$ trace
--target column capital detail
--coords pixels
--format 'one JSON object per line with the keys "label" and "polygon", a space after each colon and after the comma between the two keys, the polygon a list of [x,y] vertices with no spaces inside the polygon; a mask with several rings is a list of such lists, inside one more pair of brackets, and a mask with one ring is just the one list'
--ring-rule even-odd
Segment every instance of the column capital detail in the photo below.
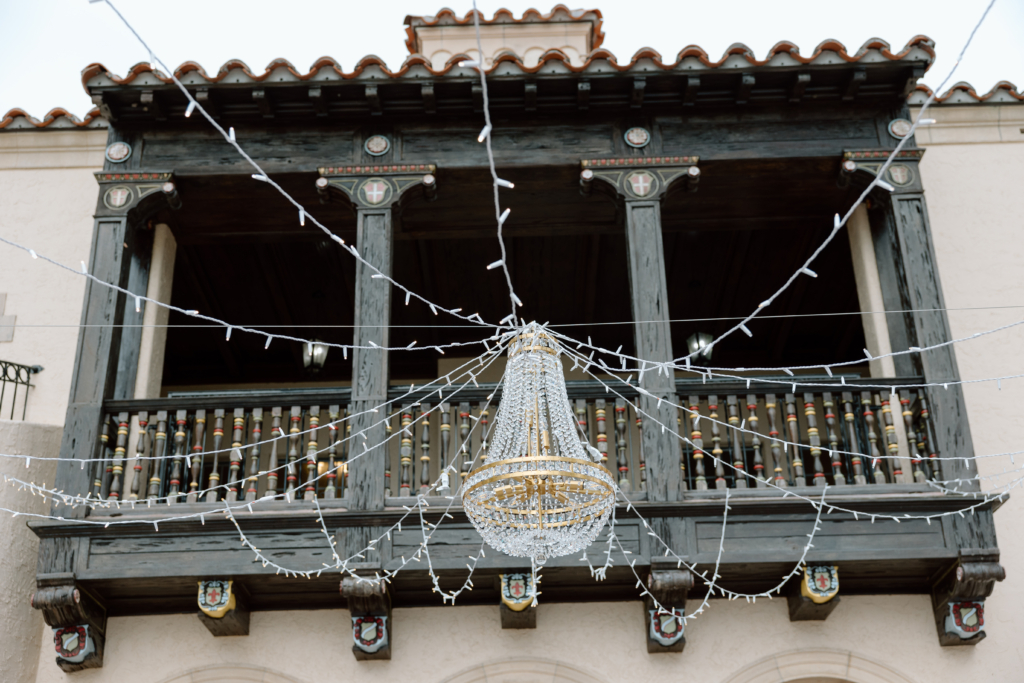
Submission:
{"label": "column capital detail", "polygon": [[[925,149],[905,149],[900,151],[888,169],[883,180],[892,185],[897,193],[923,191],[918,166],[925,152]],[[892,154],[891,149],[869,149],[867,150],[847,150],[843,151],[839,183],[841,187],[848,185],[851,178],[860,171],[868,174],[873,178]]]}
{"label": "column capital detail", "polygon": [[173,171],[100,171],[93,174],[100,187],[100,194],[97,210],[97,216],[113,216],[124,215],[139,206],[144,199],[156,193],[162,193],[173,210],[181,207],[181,200],[174,179]]}
{"label": "column capital detail", "polygon": [[697,165],[699,156],[658,156],[656,157],[640,157],[589,159],[581,160],[581,186],[586,194],[594,178],[604,182],[618,195],[629,201],[655,201],[663,197],[669,186],[679,180],[685,182],[689,191],[695,191],[700,177],[700,171]]}
{"label": "column capital detail", "polygon": [[428,199],[432,199],[436,190],[435,165],[426,163],[414,164],[346,165],[318,167],[319,177],[317,181],[317,187],[322,197],[328,196],[332,188],[342,192],[353,202],[357,209],[379,209],[390,208],[408,189],[417,185],[423,185]]}

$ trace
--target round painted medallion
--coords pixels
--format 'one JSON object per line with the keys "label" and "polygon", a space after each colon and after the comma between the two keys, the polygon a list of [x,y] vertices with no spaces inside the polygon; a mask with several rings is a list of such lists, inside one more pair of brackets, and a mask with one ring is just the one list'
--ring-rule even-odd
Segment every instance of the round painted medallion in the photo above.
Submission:
{"label": "round painted medallion", "polygon": [[390,148],[390,141],[386,136],[380,135],[373,135],[367,139],[364,145],[364,148],[367,153],[373,156],[381,156],[388,152]]}
{"label": "round painted medallion", "polygon": [[636,148],[644,148],[650,141],[650,135],[649,131],[641,127],[634,127],[629,129],[625,132],[624,139],[629,146]]}
{"label": "round painted medallion", "polygon": [[113,163],[123,163],[131,156],[132,150],[131,146],[127,142],[119,141],[111,144],[107,146],[105,155],[107,160]]}
{"label": "round painted medallion", "polygon": [[630,193],[635,196],[640,198],[649,196],[657,192],[658,185],[657,181],[653,175],[645,170],[631,172],[626,178],[625,184]]}
{"label": "round painted medallion", "polygon": [[382,178],[370,178],[363,182],[359,189],[360,198],[368,205],[378,205],[384,203],[390,199],[391,191],[391,187],[387,181]]}
{"label": "round painted medallion", "polygon": [[104,204],[110,209],[115,210],[123,208],[132,202],[133,193],[131,188],[126,186],[114,186],[107,190],[103,197]]}
{"label": "round painted medallion", "polygon": [[901,164],[894,164],[888,170],[888,175],[891,182],[898,186],[904,186],[910,184],[913,179],[912,171],[908,166]]}
{"label": "round painted medallion", "polygon": [[891,121],[888,125],[888,131],[893,138],[901,139],[905,137],[909,134],[912,124],[908,119],[898,118]]}

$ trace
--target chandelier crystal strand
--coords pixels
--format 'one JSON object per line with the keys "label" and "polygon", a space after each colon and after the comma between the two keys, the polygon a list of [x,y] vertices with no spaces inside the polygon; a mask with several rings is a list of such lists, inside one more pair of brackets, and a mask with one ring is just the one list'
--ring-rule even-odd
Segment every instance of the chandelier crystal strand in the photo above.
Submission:
{"label": "chandelier crystal strand", "polygon": [[614,502],[614,480],[610,472],[592,458],[577,435],[578,426],[567,396],[559,343],[542,326],[532,322],[520,330],[510,343],[503,391],[487,461],[469,474],[464,495],[464,510],[487,544],[507,555],[530,558],[541,566],[548,558],[574,553],[589,547],[609,518]]}

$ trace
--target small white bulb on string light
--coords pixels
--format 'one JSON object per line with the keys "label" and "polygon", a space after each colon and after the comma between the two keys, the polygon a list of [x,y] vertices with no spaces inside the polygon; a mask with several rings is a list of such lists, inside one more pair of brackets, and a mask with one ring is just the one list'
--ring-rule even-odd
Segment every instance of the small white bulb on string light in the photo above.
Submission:
{"label": "small white bulb on string light", "polygon": [[81,271],[82,273],[87,275],[88,273],[86,265],[84,261],[80,261],[81,267]]}
{"label": "small white bulb on string light", "polygon": [[925,118],[923,119],[918,119],[917,124],[918,126],[925,125],[933,125],[937,123],[937,120],[933,118]]}
{"label": "small white bulb on string light", "polygon": [[141,300],[140,296],[136,296],[135,299],[135,309],[136,313],[140,313],[141,311]]}
{"label": "small white bulb on string light", "polygon": [[235,142],[236,140],[235,130],[233,127],[229,127],[229,133],[228,133],[230,141]]}
{"label": "small white bulb on string light", "polygon": [[29,253],[32,258],[34,259],[38,259],[38,255],[37,254],[33,249],[29,249]]}
{"label": "small white bulb on string light", "polygon": [[371,279],[381,279],[386,277],[386,275],[380,273],[376,273],[371,276]]}
{"label": "small white bulb on string light", "polygon": [[488,123],[481,131],[477,138],[478,143],[483,143],[485,139],[489,136],[492,129],[492,125]]}
{"label": "small white bulb on string light", "polygon": [[747,328],[745,324],[741,323],[740,323],[739,327],[748,337],[752,337],[753,335],[751,331]]}
{"label": "small white bulb on string light", "polygon": [[510,296],[514,303],[520,307],[522,307],[523,303],[514,292]]}
{"label": "small white bulb on string light", "polygon": [[228,326],[226,330],[226,335],[225,339],[226,341],[230,341],[231,336],[233,327],[229,326]]}
{"label": "small white bulb on string light", "polygon": [[500,178],[496,178],[494,183],[499,186],[504,187],[510,189],[514,189],[514,183],[505,180]]}
{"label": "small white bulb on string light", "polygon": [[801,268],[801,272],[813,278],[817,278],[818,277],[817,273],[810,269],[806,267],[802,267],[804,268]]}
{"label": "small white bulb on string light", "polygon": [[503,259],[499,259],[499,260],[493,262],[487,266],[487,270],[492,270],[497,268],[503,265],[504,263]]}
{"label": "small white bulb on string light", "polygon": [[876,179],[876,184],[883,189],[887,190],[889,192],[895,192],[895,187],[888,183],[880,179]]}
{"label": "small white bulb on string light", "polygon": [[197,105],[196,100],[190,100],[189,104],[185,112],[185,118],[189,118],[195,109]]}
{"label": "small white bulb on string light", "polygon": [[498,221],[500,227],[506,221],[510,214],[511,208],[506,208],[500,215]]}
{"label": "small white bulb on string light", "polygon": [[405,305],[408,306],[410,301],[411,295],[411,290],[407,290],[406,292],[405,301]]}
{"label": "small white bulb on string light", "polygon": [[867,348],[863,349],[864,354],[868,360],[874,360],[873,356],[872,355]]}
{"label": "small white bulb on string light", "polygon": [[299,211],[299,220],[300,226],[305,226],[305,214],[304,210],[300,208]]}
{"label": "small white bulb on string light", "polygon": [[834,229],[838,229],[841,226],[842,220],[839,214],[837,212],[834,217]]}
{"label": "small white bulb on string light", "polygon": [[265,346],[265,350],[268,349],[272,340],[272,337],[268,336],[266,340]]}
{"label": "small white bulb on string light", "polygon": [[412,349],[417,343],[416,339],[415,341],[414,339],[406,348],[408,349]]}

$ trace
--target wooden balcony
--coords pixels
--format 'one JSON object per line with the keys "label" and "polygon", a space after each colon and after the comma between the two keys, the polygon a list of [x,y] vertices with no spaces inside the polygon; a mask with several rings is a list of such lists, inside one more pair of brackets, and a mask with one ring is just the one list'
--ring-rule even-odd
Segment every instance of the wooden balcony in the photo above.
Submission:
{"label": "wooden balcony", "polygon": [[[467,474],[493,422],[500,394],[493,385],[451,390],[443,405],[430,402],[437,395],[395,386],[389,390],[387,448],[384,509],[354,509],[348,497],[347,461],[363,444],[343,432],[350,390],[203,394],[105,402],[106,431],[88,491],[74,491],[104,501],[85,518],[113,525],[41,520],[30,525],[41,538],[79,544],[74,579],[100,596],[112,616],[195,610],[196,580],[228,577],[244,586],[251,609],[296,609],[344,607],[335,571],[304,580],[286,579],[258,562],[222,509],[230,504],[245,536],[272,561],[301,572],[321,568],[333,558],[312,499],[315,495],[328,532],[344,558],[354,554],[406,514],[406,508],[422,492],[430,506],[424,518],[441,526],[431,541],[431,559],[445,587],[462,585],[469,557],[482,543],[458,505],[459,474]],[[678,502],[648,501],[647,483],[660,473],[648,470],[640,436],[643,425],[626,399],[607,394],[598,382],[569,382],[568,391],[580,421],[640,515],[655,522],[676,551],[700,565],[713,564],[717,558],[726,488],[731,496],[720,574],[730,590],[759,591],[771,587],[798,562],[817,514],[806,498],[819,499],[827,482],[829,502],[859,513],[825,513],[807,559],[838,564],[843,570],[843,593],[930,592],[937,577],[955,562],[965,538],[994,538],[991,506],[939,520],[873,521],[871,515],[937,514],[965,507],[962,497],[947,495],[929,482],[948,478],[936,457],[949,456],[933,447],[942,417],[928,414],[926,392],[900,386],[918,383],[917,378],[860,380],[852,377],[835,391],[794,395],[774,380],[732,384],[675,383],[678,396],[702,418],[694,425],[693,414],[679,410],[680,433],[690,439],[682,450],[683,489]],[[553,559],[544,572],[546,600],[621,600],[638,598],[626,558],[616,550],[616,564],[604,582],[595,582],[578,556]],[[623,499],[617,510],[617,534],[645,571],[663,554]],[[417,515],[364,558],[375,567],[394,570],[423,541]],[[490,552],[477,565],[474,590],[459,601],[497,604],[496,574],[525,567],[522,560]],[[390,595],[394,606],[435,605],[425,565],[414,564],[395,576]],[[894,408],[863,384],[896,386],[903,405]],[[449,491],[426,490],[448,466],[453,468]],[[595,564],[603,563],[606,544],[599,539],[587,553]],[[798,451],[771,440],[773,434],[808,447]],[[899,459],[859,458],[848,453],[899,455]],[[443,517],[449,502],[453,519]]]}

